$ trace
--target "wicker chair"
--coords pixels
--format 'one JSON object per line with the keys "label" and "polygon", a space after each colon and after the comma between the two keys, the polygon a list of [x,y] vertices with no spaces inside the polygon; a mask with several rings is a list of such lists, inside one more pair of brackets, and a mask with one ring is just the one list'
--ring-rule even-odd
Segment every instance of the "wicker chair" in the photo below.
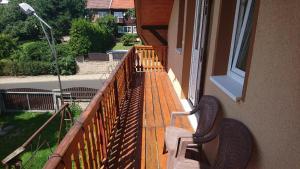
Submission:
{"label": "wicker chair", "polygon": [[244,169],[246,168],[251,157],[252,149],[253,142],[251,133],[245,125],[238,121],[233,119],[223,119],[218,136],[219,140],[218,151],[215,162],[211,165],[209,165],[200,161],[192,160],[186,157],[186,150],[189,149],[189,145],[182,141],[180,145],[180,149],[178,153],[178,157],[173,168],[178,169],[186,169],[188,166],[188,169]]}
{"label": "wicker chair", "polygon": [[[173,168],[174,161],[177,155],[178,147],[181,139],[189,140],[189,142],[194,144],[196,149],[201,149],[201,144],[205,143],[211,140],[216,137],[217,125],[215,125],[219,111],[219,101],[215,97],[211,96],[202,96],[199,103],[192,111],[188,112],[173,112],[171,115],[171,125],[166,128],[165,139],[165,145],[164,152],[168,151],[168,168]],[[195,112],[198,117],[198,124],[195,134],[189,131],[182,128],[174,127],[174,120],[175,116],[190,115],[195,114]]]}

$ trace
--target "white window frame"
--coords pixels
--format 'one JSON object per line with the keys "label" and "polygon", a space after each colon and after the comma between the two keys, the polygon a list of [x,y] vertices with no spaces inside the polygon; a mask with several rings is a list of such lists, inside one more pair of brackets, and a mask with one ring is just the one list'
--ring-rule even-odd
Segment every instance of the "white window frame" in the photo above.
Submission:
{"label": "white window frame", "polygon": [[98,14],[99,17],[103,17],[107,15],[108,15],[108,11],[99,11]]}
{"label": "white window frame", "polygon": [[137,33],[136,26],[132,26],[132,33],[136,33],[135,34]]}
{"label": "white window frame", "polygon": [[242,85],[243,85],[245,76],[245,71],[241,70],[242,69],[237,68],[236,64],[238,59],[240,56],[241,47],[243,38],[244,38],[246,28],[249,17],[251,6],[253,2],[253,0],[248,0],[248,3],[247,3],[245,15],[243,19],[241,30],[241,32],[235,49],[234,48],[236,42],[235,42],[237,31],[237,24],[239,16],[239,12],[241,3],[241,0],[237,0],[236,11],[235,9],[234,27],[233,31],[232,36],[229,61],[228,65],[227,74],[235,80]]}
{"label": "white window frame", "polygon": [[[123,26],[123,32],[126,33],[132,33],[133,29],[132,30],[132,26]],[[130,31],[127,30],[131,29],[130,30]],[[126,32],[125,30],[126,27]]]}
{"label": "white window frame", "polygon": [[[124,13],[120,11],[116,11],[115,13],[114,11],[114,16],[119,19],[123,19],[125,17],[123,15]],[[122,15],[119,15],[120,14]]]}
{"label": "white window frame", "polygon": [[123,26],[118,26],[118,33],[124,33],[124,30]]}

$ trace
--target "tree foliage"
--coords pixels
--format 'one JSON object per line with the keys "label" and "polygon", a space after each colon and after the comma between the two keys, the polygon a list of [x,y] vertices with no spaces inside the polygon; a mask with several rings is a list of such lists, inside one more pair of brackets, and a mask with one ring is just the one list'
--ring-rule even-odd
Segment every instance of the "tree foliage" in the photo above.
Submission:
{"label": "tree foliage", "polygon": [[127,20],[131,17],[135,18],[136,16],[136,14],[135,9],[131,9],[127,10],[127,12],[125,13],[125,17]]}
{"label": "tree foliage", "polygon": [[8,36],[4,34],[0,34],[0,59],[7,58],[10,56],[13,51],[17,48],[16,41],[9,36]]}
{"label": "tree foliage", "polygon": [[98,23],[92,23],[89,21],[85,19],[77,19],[73,21],[70,33],[71,38],[70,40],[70,44],[72,49],[75,53],[77,56],[82,55],[87,55],[89,51],[90,52],[105,52],[111,48],[114,44],[114,36],[112,32],[108,27]]}
{"label": "tree foliage", "polygon": [[[63,36],[68,34],[71,24],[72,19],[82,17],[84,17],[85,13],[85,0],[27,0],[26,2],[32,6],[36,10],[37,14],[43,18],[47,23],[53,27],[56,37],[59,38]],[[22,41],[38,39],[42,34],[40,26],[38,20],[32,16],[27,16],[20,11],[18,4],[24,1],[22,0],[10,0],[9,4],[0,6],[0,31],[10,35],[13,37],[18,37]]]}
{"label": "tree foliage", "polygon": [[104,28],[108,30],[116,37],[118,34],[118,25],[116,21],[116,19],[113,15],[109,14],[111,15],[107,15],[98,19],[97,19],[96,23],[101,27],[106,27]]}
{"label": "tree foliage", "polygon": [[124,34],[121,38],[121,42],[122,42],[124,46],[129,46],[135,43],[133,42],[136,42],[136,38],[138,37],[137,34]]}

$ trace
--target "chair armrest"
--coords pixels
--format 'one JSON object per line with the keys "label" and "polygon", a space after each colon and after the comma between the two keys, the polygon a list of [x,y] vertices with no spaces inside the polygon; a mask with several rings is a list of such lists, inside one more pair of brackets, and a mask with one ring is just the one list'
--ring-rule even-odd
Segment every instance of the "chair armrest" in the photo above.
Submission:
{"label": "chair armrest", "polygon": [[192,114],[189,112],[172,112],[171,115],[170,126],[174,126],[175,116],[186,116]]}
{"label": "chair armrest", "polygon": [[185,157],[185,156],[187,148],[191,147],[198,146],[198,144],[195,144],[192,137],[179,137],[178,139],[177,150],[175,155],[176,159],[178,156],[179,160],[186,158]]}

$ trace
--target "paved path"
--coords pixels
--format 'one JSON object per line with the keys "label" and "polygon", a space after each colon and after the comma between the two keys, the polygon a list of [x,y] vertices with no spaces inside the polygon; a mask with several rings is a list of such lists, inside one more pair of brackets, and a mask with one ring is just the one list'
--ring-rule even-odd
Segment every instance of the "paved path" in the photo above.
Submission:
{"label": "paved path", "polygon": [[[50,90],[59,88],[58,87],[58,83],[57,76],[45,76],[23,77],[0,77],[0,89],[19,88],[33,88],[46,89]],[[62,88],[79,87],[87,87],[99,89],[103,84],[105,80],[105,76],[102,76],[98,74],[93,74],[95,75],[83,75],[63,76],[61,77],[62,81]]]}

